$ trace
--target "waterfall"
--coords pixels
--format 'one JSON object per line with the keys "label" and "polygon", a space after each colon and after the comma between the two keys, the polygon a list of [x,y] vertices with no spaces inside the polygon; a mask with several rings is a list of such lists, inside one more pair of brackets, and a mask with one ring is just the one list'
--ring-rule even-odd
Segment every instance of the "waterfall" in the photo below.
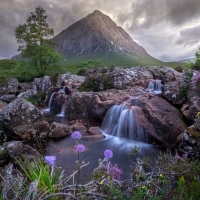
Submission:
{"label": "waterfall", "polygon": [[147,87],[147,89],[151,92],[149,93],[160,94],[162,93],[161,88],[162,87],[161,80],[154,80],[150,81]]}
{"label": "waterfall", "polygon": [[48,105],[49,110],[51,107],[52,101],[54,96],[56,92],[53,92],[49,100]]}
{"label": "waterfall", "polygon": [[143,142],[148,143],[148,135],[142,126],[139,124],[135,114],[135,111],[136,107],[134,106],[129,109],[127,105],[126,104],[123,104],[119,105],[115,105],[109,110],[104,119],[101,127],[102,131],[106,133],[114,136],[121,137],[129,139],[136,141],[139,141]]}

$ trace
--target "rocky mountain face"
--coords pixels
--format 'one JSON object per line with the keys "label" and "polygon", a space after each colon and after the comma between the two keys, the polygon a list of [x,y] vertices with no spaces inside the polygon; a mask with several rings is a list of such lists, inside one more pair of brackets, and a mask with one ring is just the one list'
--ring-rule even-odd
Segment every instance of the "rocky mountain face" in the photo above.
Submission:
{"label": "rocky mountain face", "polygon": [[97,10],[94,11],[94,12],[88,15],[84,18],[78,21],[70,26],[59,34],[53,38],[57,43],[56,47],[58,51],[65,55],[66,60],[75,59],[93,59],[97,58],[104,59],[115,57],[123,57],[136,60],[141,59],[145,59],[153,61],[159,61],[149,55],[144,48],[140,46],[135,42],[132,39],[124,30],[124,29],[116,25],[116,23],[108,16]]}

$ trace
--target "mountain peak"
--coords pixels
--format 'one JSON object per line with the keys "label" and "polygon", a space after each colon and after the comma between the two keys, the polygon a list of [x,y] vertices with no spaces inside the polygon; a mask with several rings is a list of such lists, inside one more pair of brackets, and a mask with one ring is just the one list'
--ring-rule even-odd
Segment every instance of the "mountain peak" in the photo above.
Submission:
{"label": "mountain peak", "polygon": [[92,14],[97,15],[101,15],[99,14],[104,15],[101,11],[98,10],[94,10]]}
{"label": "mountain peak", "polygon": [[94,10],[93,13],[88,14],[87,16],[73,24],[53,38],[57,43],[56,47],[59,52],[63,53],[67,60],[74,60],[95,59],[99,59],[104,60],[112,58],[113,59],[118,59],[118,57],[122,57],[126,60],[137,60],[141,57],[144,61],[150,59],[155,61],[155,59],[148,54],[145,49],[132,40],[132,38],[127,34],[123,28],[117,26],[115,22],[108,16],[104,14],[98,10]]}

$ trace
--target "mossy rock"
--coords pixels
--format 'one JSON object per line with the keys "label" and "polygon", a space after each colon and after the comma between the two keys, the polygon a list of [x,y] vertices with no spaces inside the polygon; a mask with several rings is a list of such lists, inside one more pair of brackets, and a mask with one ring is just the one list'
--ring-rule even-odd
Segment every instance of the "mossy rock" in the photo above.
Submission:
{"label": "mossy rock", "polygon": [[196,127],[193,125],[191,126],[186,128],[187,133],[191,135],[193,137],[199,138],[200,136],[200,131],[198,131]]}

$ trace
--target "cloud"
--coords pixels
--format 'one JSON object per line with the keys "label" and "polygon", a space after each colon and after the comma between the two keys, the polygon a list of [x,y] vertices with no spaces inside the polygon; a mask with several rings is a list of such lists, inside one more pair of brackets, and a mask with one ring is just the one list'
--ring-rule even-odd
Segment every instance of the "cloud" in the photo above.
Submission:
{"label": "cloud", "polygon": [[196,44],[200,43],[199,42],[199,41],[200,25],[190,28],[186,28],[181,31],[180,31],[179,35],[179,39],[177,39],[176,44],[184,44],[186,47],[187,45],[190,46]]}
{"label": "cloud", "polygon": [[[141,0],[139,1],[133,1],[132,6],[131,16],[132,18],[132,23],[130,28],[133,29],[139,28],[146,29],[158,23],[164,23],[173,26],[181,26],[189,22],[190,23],[196,21],[200,16],[200,1],[198,0],[152,0],[154,1],[148,0]],[[143,23],[138,23],[140,19],[144,19]]]}
{"label": "cloud", "polygon": [[[196,48],[199,41],[197,33],[200,29],[200,0],[117,0],[108,0],[104,1],[100,0],[66,0],[18,0],[0,0],[0,59],[5,57],[9,58],[16,54],[18,45],[16,41],[14,32],[17,26],[26,22],[26,19],[30,16],[30,12],[34,12],[36,6],[41,6],[46,10],[47,20],[50,27],[54,29],[55,35],[59,33],[66,28],[95,10],[99,10],[108,15],[115,21],[117,25],[122,26],[137,43],[145,48],[149,54],[159,59],[172,60],[180,54],[190,56],[192,50]],[[173,53],[174,50],[177,53]]]}

